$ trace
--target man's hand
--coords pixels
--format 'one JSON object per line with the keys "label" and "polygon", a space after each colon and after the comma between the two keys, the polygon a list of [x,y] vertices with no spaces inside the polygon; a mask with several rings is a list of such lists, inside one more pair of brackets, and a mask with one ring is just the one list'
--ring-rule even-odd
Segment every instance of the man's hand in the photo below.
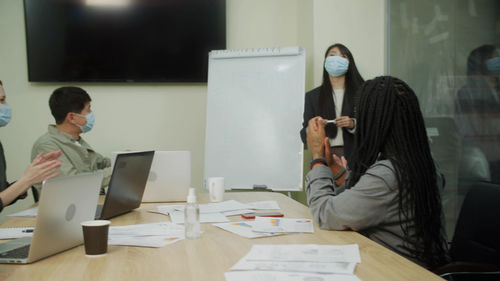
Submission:
{"label": "man's hand", "polygon": [[307,144],[312,153],[313,158],[325,158],[325,149],[324,145],[325,133],[324,127],[327,121],[319,117],[315,117],[310,119],[308,123],[307,134]]}

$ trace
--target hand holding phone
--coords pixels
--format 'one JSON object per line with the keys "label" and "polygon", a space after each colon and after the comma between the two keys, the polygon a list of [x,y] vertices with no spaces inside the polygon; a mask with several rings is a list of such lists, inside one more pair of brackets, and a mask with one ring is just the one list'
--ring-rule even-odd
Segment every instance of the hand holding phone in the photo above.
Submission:
{"label": "hand holding phone", "polygon": [[266,213],[252,213],[242,214],[241,216],[246,219],[253,219],[257,216],[266,217],[281,217],[285,216],[281,213],[277,212],[270,212]]}

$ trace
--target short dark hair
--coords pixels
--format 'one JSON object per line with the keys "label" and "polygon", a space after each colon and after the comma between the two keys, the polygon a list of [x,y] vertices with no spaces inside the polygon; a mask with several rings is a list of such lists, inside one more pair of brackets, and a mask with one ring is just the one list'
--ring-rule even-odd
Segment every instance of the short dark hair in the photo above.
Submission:
{"label": "short dark hair", "polygon": [[69,112],[80,113],[84,109],[85,105],[91,101],[90,97],[86,91],[78,87],[60,87],[53,92],[49,100],[49,105],[52,114],[55,119],[56,124],[62,124],[66,117]]}
{"label": "short dark hair", "polygon": [[3,85],[2,81],[0,79],[0,85]]}

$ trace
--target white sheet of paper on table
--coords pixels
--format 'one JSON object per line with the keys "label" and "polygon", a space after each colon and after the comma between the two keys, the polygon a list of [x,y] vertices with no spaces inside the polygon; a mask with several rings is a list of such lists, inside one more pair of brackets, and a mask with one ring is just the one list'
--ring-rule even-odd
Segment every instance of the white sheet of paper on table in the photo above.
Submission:
{"label": "white sheet of paper on table", "polygon": [[[200,213],[200,223],[210,223],[225,222],[229,222],[229,218],[228,220],[227,217],[220,213],[210,213],[204,214]],[[170,217],[172,222],[178,224],[184,224],[184,212],[182,211],[175,211],[170,213]]]}
{"label": "white sheet of paper on table", "polygon": [[264,261],[291,261],[314,262],[336,262],[361,263],[359,248],[357,244],[341,245],[329,245],[307,244],[289,244],[287,245],[253,245],[250,251],[245,257],[246,260]]}
{"label": "white sheet of paper on table", "polygon": [[299,281],[310,280],[333,281],[362,281],[354,275],[334,274],[320,274],[308,273],[286,272],[264,271],[234,271],[230,272],[225,272],[225,280],[228,281]]}
{"label": "white sheet of paper on table", "polygon": [[169,222],[160,222],[158,223],[140,224],[120,226],[110,226],[109,232],[109,236],[149,236],[158,235],[170,237],[184,237],[184,226]]}
{"label": "white sheet of paper on table", "polygon": [[277,202],[275,201],[255,201],[257,202],[246,203],[247,205],[251,207],[251,209],[262,210],[279,210],[280,208]]}
{"label": "white sheet of paper on table", "polygon": [[224,223],[212,224],[215,226],[225,230],[244,237],[249,238],[259,238],[281,235],[284,233],[267,233],[261,232],[263,233],[253,232],[252,230],[252,226],[254,222],[255,221],[240,221],[238,222],[234,222]]}
{"label": "white sheet of paper on table", "polygon": [[110,236],[108,239],[108,245],[134,246],[141,247],[152,247],[154,248],[159,247],[163,247],[167,245],[172,244],[179,241],[185,239],[180,237],[174,238],[176,237],[160,236],[141,236],[137,237],[121,236]]}
{"label": "white sheet of paper on table", "polygon": [[38,207],[33,207],[35,208],[32,208],[19,212],[7,215],[9,217],[37,217]]}
{"label": "white sheet of paper on table", "polygon": [[254,261],[248,260],[244,257],[233,266],[230,270],[254,270],[275,271],[298,272],[318,273],[339,274],[353,274],[357,263],[331,262],[314,262],[292,261]]}
{"label": "white sheet of paper on table", "polygon": [[314,228],[313,221],[310,219],[279,218],[269,217],[256,217],[252,229],[254,232],[293,233],[314,233]]}

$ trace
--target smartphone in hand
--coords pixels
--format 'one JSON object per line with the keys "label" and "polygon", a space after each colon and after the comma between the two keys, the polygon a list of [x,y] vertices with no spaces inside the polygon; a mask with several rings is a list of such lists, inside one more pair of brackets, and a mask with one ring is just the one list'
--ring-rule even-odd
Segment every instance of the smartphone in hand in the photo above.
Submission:
{"label": "smartphone in hand", "polygon": [[253,213],[241,214],[242,217],[246,219],[253,219],[257,216],[266,217],[281,217],[285,216],[281,213],[277,212],[270,212],[266,213]]}

